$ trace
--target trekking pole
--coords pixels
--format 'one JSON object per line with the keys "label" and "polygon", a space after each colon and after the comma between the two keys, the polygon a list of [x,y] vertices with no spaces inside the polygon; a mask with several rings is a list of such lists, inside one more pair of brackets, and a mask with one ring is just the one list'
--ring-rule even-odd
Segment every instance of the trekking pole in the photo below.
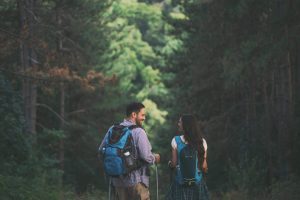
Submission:
{"label": "trekking pole", "polygon": [[175,170],[175,168],[171,166],[171,161],[168,162],[169,172],[169,180],[171,184],[173,180],[174,168]]}
{"label": "trekking pole", "polygon": [[109,200],[111,200],[111,178],[109,178],[109,195],[108,193],[109,197]]}
{"label": "trekking pole", "polygon": [[173,173],[172,169],[169,169],[169,179],[170,183],[172,183],[173,177]]}
{"label": "trekking pole", "polygon": [[158,189],[158,169],[157,164],[155,164],[156,178],[156,200],[159,200]]}

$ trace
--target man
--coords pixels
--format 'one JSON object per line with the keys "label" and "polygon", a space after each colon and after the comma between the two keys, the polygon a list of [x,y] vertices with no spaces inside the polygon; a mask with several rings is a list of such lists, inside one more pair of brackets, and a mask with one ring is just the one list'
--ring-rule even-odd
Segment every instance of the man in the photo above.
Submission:
{"label": "man", "polygon": [[[140,168],[129,173],[127,176],[115,178],[112,178],[112,183],[115,188],[115,195],[117,200],[150,200],[149,187],[149,170],[147,165],[161,162],[160,161],[160,155],[151,152],[152,148],[147,136],[145,130],[141,127],[145,119],[146,115],[145,110],[145,106],[141,103],[133,102],[128,105],[126,109],[126,117],[121,125],[127,126],[136,125],[140,126],[132,130],[132,135],[134,142],[136,146],[135,150],[139,158],[145,162],[146,164]],[[100,146],[101,150],[108,134],[106,134]]]}

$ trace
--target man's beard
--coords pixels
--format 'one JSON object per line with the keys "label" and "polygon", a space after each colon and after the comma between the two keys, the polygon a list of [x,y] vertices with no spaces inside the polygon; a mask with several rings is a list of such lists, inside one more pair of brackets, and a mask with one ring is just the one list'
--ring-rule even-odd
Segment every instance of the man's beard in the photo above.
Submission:
{"label": "man's beard", "polygon": [[142,126],[142,121],[136,120],[136,124],[139,126]]}

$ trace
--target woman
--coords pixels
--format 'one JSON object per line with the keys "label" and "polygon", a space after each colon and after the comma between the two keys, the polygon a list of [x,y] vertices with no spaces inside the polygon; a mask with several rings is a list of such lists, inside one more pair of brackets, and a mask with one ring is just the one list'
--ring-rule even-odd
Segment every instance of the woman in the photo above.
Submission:
{"label": "woman", "polygon": [[[206,173],[208,169],[206,160],[207,156],[207,144],[200,131],[197,124],[197,118],[193,115],[181,115],[183,116],[179,119],[178,126],[179,131],[183,133],[183,135],[175,136],[172,140],[171,144],[172,148],[172,158],[169,162],[169,168],[177,168],[176,173],[176,178],[171,185],[169,193],[167,195],[167,200],[209,200],[207,188],[203,177],[203,173]],[[197,157],[197,169],[195,181],[187,185],[181,177],[184,170],[179,168],[179,158],[181,150],[187,146],[192,149],[196,152],[195,157]],[[184,169],[188,171],[190,169]]]}

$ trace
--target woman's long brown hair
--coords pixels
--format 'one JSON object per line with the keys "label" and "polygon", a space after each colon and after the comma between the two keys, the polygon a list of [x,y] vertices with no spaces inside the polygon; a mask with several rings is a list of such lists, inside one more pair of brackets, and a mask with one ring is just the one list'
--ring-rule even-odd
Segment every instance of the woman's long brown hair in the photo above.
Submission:
{"label": "woman's long brown hair", "polygon": [[197,150],[198,154],[198,165],[199,169],[202,169],[202,164],[204,159],[204,155],[205,151],[204,150],[202,133],[198,125],[197,119],[194,115],[188,114],[186,114],[181,116],[182,126],[185,140],[187,141],[188,145],[190,145],[195,149]]}

